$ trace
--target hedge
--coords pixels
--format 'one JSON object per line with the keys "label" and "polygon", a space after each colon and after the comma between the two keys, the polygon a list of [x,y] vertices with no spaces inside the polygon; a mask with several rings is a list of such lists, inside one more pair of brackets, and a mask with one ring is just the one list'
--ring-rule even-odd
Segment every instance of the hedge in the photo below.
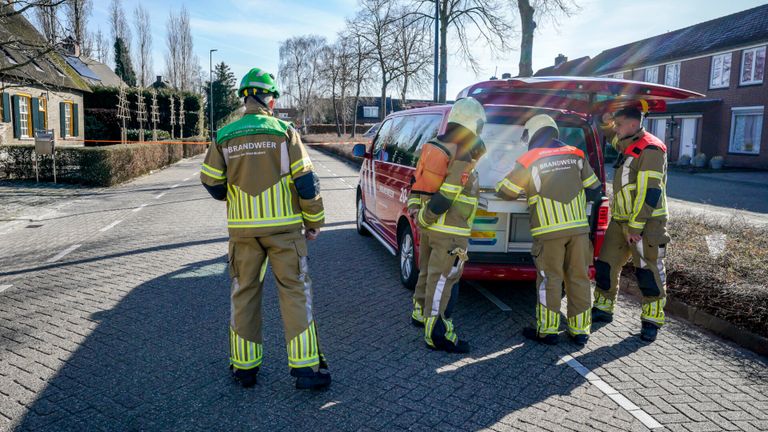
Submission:
{"label": "hedge", "polygon": [[[85,140],[119,140],[122,123],[117,117],[117,103],[119,89],[112,87],[94,87],[93,92],[84,94]],[[206,132],[199,130],[199,113],[203,102],[201,96],[190,93],[179,93],[165,89],[157,92],[159,115],[158,130],[170,131],[169,99],[172,95],[175,100],[175,110],[178,121],[179,97],[183,98],[185,113],[184,136],[192,136]],[[131,121],[127,121],[127,129],[138,129],[139,125],[136,120],[137,100],[137,89],[127,89],[127,96],[131,113]],[[143,92],[147,109],[147,119],[151,118],[151,94],[147,88]],[[174,128],[174,134],[178,139],[179,133],[178,123]],[[152,128],[150,124],[144,123],[145,129]]]}
{"label": "hedge", "polygon": [[[97,186],[110,186],[124,182],[179,161],[184,157],[189,157],[205,152],[207,146],[203,144],[128,144],[100,147],[60,147],[56,149],[56,165],[57,181]],[[34,145],[2,145],[0,149],[0,177],[8,179],[35,179],[35,171],[33,161]],[[51,181],[53,177],[52,171],[53,161],[50,155],[40,156],[40,180]],[[190,142],[199,141],[199,138],[194,138]]]}
{"label": "hedge", "polygon": [[[128,141],[139,141],[139,129],[128,129],[126,132]],[[172,139],[169,132],[162,130],[157,130],[157,137],[159,141]],[[152,141],[152,130],[143,129],[144,141]]]}
{"label": "hedge", "polygon": [[[306,134],[337,134],[336,124],[313,124],[308,126],[307,125],[307,129]],[[356,130],[357,134],[361,135],[367,131],[372,125],[372,124],[363,125],[358,123]],[[347,128],[347,134],[351,134],[352,130],[352,125],[348,123]],[[344,130],[342,126],[340,126],[340,130]]]}

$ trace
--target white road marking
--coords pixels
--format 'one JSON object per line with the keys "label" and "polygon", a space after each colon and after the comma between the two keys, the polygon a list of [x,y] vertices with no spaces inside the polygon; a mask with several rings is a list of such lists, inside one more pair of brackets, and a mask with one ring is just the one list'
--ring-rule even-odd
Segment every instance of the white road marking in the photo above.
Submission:
{"label": "white road marking", "polygon": [[485,288],[477,284],[471,283],[473,287],[490,301],[496,305],[499,309],[505,312],[509,312],[512,311],[512,308],[506,304],[493,294]]}
{"label": "white road marking", "polygon": [[0,293],[1,293],[6,290],[12,287],[12,285],[8,284],[6,285],[0,285]]}
{"label": "white road marking", "polygon": [[341,402],[336,401],[332,401],[325,404],[321,407],[319,408],[322,410],[332,407],[340,403]]}
{"label": "white road marking", "polygon": [[50,259],[45,262],[49,263],[52,263],[57,261],[61,259],[81,246],[80,244],[75,244],[77,245],[73,245],[56,255]]}
{"label": "white road marking", "polygon": [[161,193],[159,195],[155,196],[155,199],[159,199],[163,197],[168,192],[165,192]]}
{"label": "white road marking", "polygon": [[455,371],[463,367],[478,363],[485,361],[494,359],[504,355],[508,354],[518,348],[522,347],[525,344],[518,344],[500,351],[493,353],[477,359],[473,358],[465,358],[451,364],[436,369],[436,373],[440,374],[442,373]]}
{"label": "white road marking", "polygon": [[113,228],[117,225],[122,222],[122,220],[118,220],[113,222],[107,226],[100,229],[100,232],[105,232]]}
{"label": "white road marking", "polygon": [[170,189],[174,189],[180,186],[180,184],[175,184],[171,186]]}
{"label": "white road marking", "polygon": [[132,210],[134,212],[138,212],[142,210],[143,208],[147,206],[147,204],[143,204],[138,207]]}
{"label": "white road marking", "polygon": [[186,177],[188,178],[184,178],[182,181],[182,182],[186,182],[186,181],[190,180],[191,177]]}
{"label": "white road marking", "polygon": [[663,426],[649,414],[637,406],[607,383],[601,379],[595,374],[571,356],[565,354],[557,364],[565,363],[586,379],[620,406],[626,410],[650,429],[661,428]]}

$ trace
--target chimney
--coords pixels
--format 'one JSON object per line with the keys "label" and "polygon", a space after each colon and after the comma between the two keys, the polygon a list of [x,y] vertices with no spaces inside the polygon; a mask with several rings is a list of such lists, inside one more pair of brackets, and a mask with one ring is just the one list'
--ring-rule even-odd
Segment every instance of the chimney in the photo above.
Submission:
{"label": "chimney", "polygon": [[554,66],[557,67],[567,62],[569,58],[562,54],[560,54],[555,58],[555,62]]}
{"label": "chimney", "polygon": [[162,83],[162,77],[161,75],[157,75],[156,78],[156,82],[158,83]]}
{"label": "chimney", "polygon": [[510,73],[503,73],[501,78],[504,79],[510,79],[512,78],[512,74]]}

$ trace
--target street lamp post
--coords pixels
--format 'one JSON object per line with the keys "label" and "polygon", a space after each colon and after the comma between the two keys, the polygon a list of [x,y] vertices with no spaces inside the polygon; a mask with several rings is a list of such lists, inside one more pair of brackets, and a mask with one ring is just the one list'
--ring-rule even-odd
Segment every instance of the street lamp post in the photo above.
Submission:
{"label": "street lamp post", "polygon": [[209,85],[210,89],[209,96],[210,116],[209,120],[210,124],[209,133],[212,141],[213,139],[214,126],[213,111],[213,86],[212,63],[212,56],[213,52],[219,51],[216,49],[211,49],[209,52]]}

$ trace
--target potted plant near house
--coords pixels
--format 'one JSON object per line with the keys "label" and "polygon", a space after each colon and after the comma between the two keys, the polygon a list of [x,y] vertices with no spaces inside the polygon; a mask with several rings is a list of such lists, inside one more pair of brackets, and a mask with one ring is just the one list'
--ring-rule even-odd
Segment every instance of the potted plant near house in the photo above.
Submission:
{"label": "potted plant near house", "polygon": [[677,162],[677,165],[682,167],[686,167],[690,165],[691,163],[691,156],[686,154],[687,155],[681,155]]}
{"label": "potted plant near house", "polygon": [[724,164],[724,158],[721,156],[716,156],[710,159],[710,167],[715,170],[719,170],[723,168]]}
{"label": "potted plant near house", "polygon": [[696,168],[702,168],[706,167],[707,157],[705,153],[698,153],[693,159],[693,166]]}

